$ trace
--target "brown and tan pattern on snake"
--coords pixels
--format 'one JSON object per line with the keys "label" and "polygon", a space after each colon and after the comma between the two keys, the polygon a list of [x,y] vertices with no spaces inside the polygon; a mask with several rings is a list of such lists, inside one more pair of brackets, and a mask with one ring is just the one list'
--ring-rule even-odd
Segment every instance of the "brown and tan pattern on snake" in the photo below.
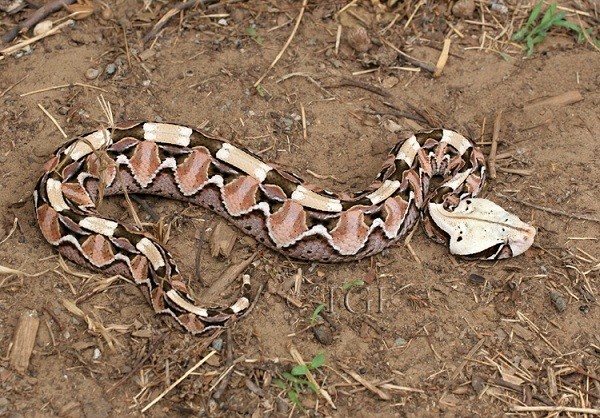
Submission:
{"label": "brown and tan pattern on snake", "polygon": [[[149,234],[107,218],[97,212],[95,203],[100,193],[104,196],[132,193],[151,194],[192,203],[211,209],[263,244],[290,257],[323,262],[351,261],[376,254],[406,235],[422,216],[427,234],[438,241],[449,241],[447,226],[438,213],[450,213],[460,206],[470,210],[480,199],[472,199],[482,188],[485,176],[485,164],[482,152],[457,132],[439,129],[418,133],[393,147],[374,183],[365,191],[336,194],[310,186],[297,176],[266,163],[251,153],[214,136],[179,125],[152,123],[126,122],[78,138],[59,148],[46,164],[34,194],[37,219],[43,235],[66,258],[84,266],[104,272],[130,277],[145,290],[155,312],[173,316],[187,331],[199,334],[224,325],[248,311],[249,299],[246,293],[229,307],[208,308],[196,306],[169,252]],[[530,229],[526,238],[502,237],[491,243],[457,250],[461,255],[492,259],[509,257],[521,253],[530,246],[533,236]],[[458,224],[458,238],[452,240],[458,246],[464,235]],[[441,178],[437,187],[430,189],[430,181],[435,177]],[[429,216],[429,208],[436,208],[436,216]],[[248,293],[246,282],[242,288]]]}

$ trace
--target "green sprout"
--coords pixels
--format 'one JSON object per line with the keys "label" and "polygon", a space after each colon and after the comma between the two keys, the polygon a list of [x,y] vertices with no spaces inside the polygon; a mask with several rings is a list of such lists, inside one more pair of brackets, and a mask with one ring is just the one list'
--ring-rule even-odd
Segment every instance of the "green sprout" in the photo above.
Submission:
{"label": "green sprout", "polygon": [[347,291],[355,287],[359,287],[364,285],[365,284],[363,280],[357,279],[349,282],[347,282],[342,285],[342,289],[345,291]]}
{"label": "green sprout", "polygon": [[308,373],[319,368],[325,363],[326,359],[324,353],[318,353],[309,364],[299,364],[293,367],[290,372],[283,372],[282,377],[286,380],[274,379],[273,384],[283,390],[287,390],[287,396],[294,405],[300,409],[303,410],[302,406],[300,402],[299,393],[303,392],[306,387],[308,387],[317,394],[319,393],[318,387],[312,382],[307,379]]}
{"label": "green sprout", "polygon": [[[526,23],[512,38],[515,41],[525,41],[524,48],[527,52],[528,57],[532,55],[534,51],[534,47],[541,42],[547,37],[549,31],[554,27],[563,27],[576,33],[578,37],[578,42],[585,40],[586,34],[582,28],[577,24],[564,20],[568,12],[562,11],[557,11],[558,6],[555,4],[550,6],[544,14],[540,21],[539,18],[542,12],[543,1],[539,1],[534,7]],[[588,34],[592,33],[591,27],[587,32]],[[599,44],[599,40],[595,40],[595,44]]]}
{"label": "green sprout", "polygon": [[325,305],[323,304],[319,304],[315,309],[309,319],[310,323],[313,324],[316,322],[317,318],[321,312],[325,307]]}
{"label": "green sprout", "polygon": [[247,27],[245,30],[246,34],[249,35],[252,40],[255,41],[258,45],[262,46],[264,42],[264,40],[258,33],[255,27]]}

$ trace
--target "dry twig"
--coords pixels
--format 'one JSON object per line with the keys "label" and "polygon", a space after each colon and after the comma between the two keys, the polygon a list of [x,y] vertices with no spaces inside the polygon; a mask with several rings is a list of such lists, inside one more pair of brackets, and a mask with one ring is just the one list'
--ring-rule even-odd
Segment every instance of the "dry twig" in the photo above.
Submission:
{"label": "dry twig", "polygon": [[390,93],[380,88],[373,86],[372,85],[355,80],[349,79],[344,78],[341,82],[334,84],[324,86],[324,88],[332,88],[345,87],[349,86],[364,89],[384,97],[391,97]]}
{"label": "dry twig", "polygon": [[598,223],[600,223],[600,218],[588,215],[578,214],[571,213],[539,205],[520,200],[500,193],[497,193],[498,196],[508,200],[512,202],[518,203],[523,205],[529,207],[553,214],[581,220],[586,220]]}
{"label": "dry twig", "polygon": [[497,114],[494,123],[492,141],[490,152],[488,158],[488,167],[490,175],[490,178],[494,179],[497,177],[496,166],[496,161],[498,141],[500,128],[500,123],[502,115],[501,109]]}
{"label": "dry twig", "polygon": [[167,394],[174,388],[178,385],[216,353],[216,351],[211,351],[193,366],[189,369],[178,379],[153,400],[140,411],[143,413],[149,409],[163,398]]}
{"label": "dry twig", "polygon": [[74,20],[69,19],[44,33],[30,38],[26,40],[12,46],[6,48],[2,50],[0,50],[0,54],[4,54],[8,55],[30,44],[34,43],[43,38],[53,35],[62,29],[63,27],[68,26],[74,23]]}
{"label": "dry twig", "polygon": [[67,134],[64,131],[55,118],[39,103],[38,102],[38,106],[43,112],[53,123],[61,133],[62,134],[64,138],[68,138]]}
{"label": "dry twig", "polygon": [[161,18],[153,27],[144,37],[142,41],[145,45],[151,38],[152,40],[168,22],[171,18],[180,12],[194,7],[200,4],[202,7],[219,2],[219,0],[190,0],[183,3],[179,3],[175,6],[166,12]]}
{"label": "dry twig", "polygon": [[24,32],[32,28],[41,21],[51,14],[59,10],[68,5],[75,3],[75,0],[57,0],[39,8],[31,17],[21,22],[15,27],[8,31],[0,38],[1,42],[7,44],[16,38],[19,33]]}
{"label": "dry twig", "polygon": [[267,75],[272,68],[274,67],[290,44],[298,28],[303,16],[305,10],[307,5],[308,0],[303,0],[302,6],[297,18],[296,23],[288,39],[284,45],[282,49],[262,76],[254,83],[254,87],[257,87],[263,80]]}

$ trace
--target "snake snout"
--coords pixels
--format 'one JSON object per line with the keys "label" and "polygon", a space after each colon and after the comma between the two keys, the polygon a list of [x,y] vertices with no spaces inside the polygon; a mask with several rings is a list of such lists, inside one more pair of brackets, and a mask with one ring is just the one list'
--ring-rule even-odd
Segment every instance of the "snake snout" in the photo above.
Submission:
{"label": "snake snout", "polygon": [[535,236],[537,231],[534,227],[523,222],[519,227],[520,233],[517,233],[512,236],[508,244],[512,251],[512,255],[515,256],[519,255],[523,253],[530,248],[534,241]]}

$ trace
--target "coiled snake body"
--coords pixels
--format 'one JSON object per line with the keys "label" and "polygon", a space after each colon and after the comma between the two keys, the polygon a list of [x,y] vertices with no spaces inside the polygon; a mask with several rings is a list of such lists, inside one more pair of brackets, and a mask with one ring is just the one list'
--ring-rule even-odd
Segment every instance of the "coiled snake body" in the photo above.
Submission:
{"label": "coiled snake body", "polygon": [[[463,136],[453,131],[438,129],[416,134],[393,147],[374,183],[364,191],[336,194],[310,186],[297,176],[265,162],[251,153],[207,133],[176,125],[156,123],[126,122],[75,139],[59,148],[45,166],[34,193],[36,215],[43,236],[66,258],[89,268],[129,277],[143,288],[156,312],[170,315],[189,332],[200,334],[224,325],[245,313],[250,305],[247,293],[229,307],[206,308],[196,305],[169,252],[149,234],[107,218],[96,212],[97,197],[131,193],[151,194],[192,203],[211,209],[266,246],[293,258],[326,262],[350,261],[376,254],[411,231],[421,215],[427,235],[440,242],[450,241],[450,251],[463,255],[492,259],[509,257],[525,251],[532,243],[535,229],[523,223],[506,235],[489,238],[489,231],[470,238],[468,228],[455,218],[457,213],[470,213],[486,200],[474,198],[482,188],[485,178],[485,162],[482,152]],[[430,190],[430,182],[435,177],[442,177],[440,185]]]}

